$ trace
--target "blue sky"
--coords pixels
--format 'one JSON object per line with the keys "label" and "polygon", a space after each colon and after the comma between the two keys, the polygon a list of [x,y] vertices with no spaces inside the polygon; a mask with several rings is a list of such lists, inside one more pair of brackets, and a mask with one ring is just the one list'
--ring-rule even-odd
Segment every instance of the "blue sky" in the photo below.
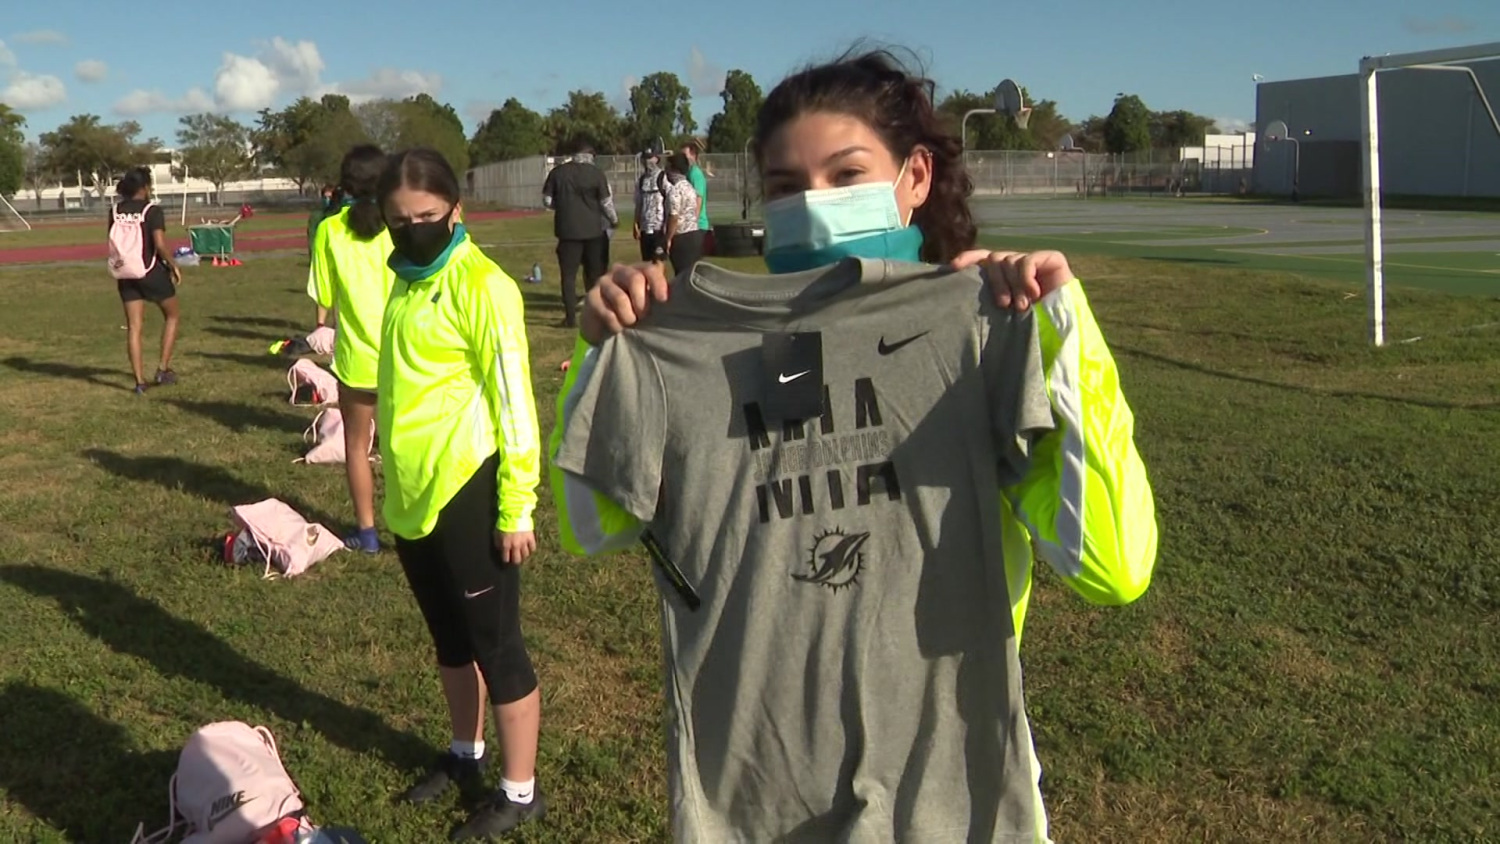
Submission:
{"label": "blue sky", "polygon": [[595,2],[519,3],[506,0],[444,0],[427,4],[386,0],[267,0],[218,6],[198,0],[62,0],[7,3],[0,27],[0,98],[26,115],[32,137],[79,112],[140,121],[148,132],[171,142],[181,113],[224,110],[247,119],[262,105],[278,106],[301,94],[334,90],[358,97],[407,96],[423,90],[455,105],[470,126],[510,95],[543,112],[576,87],[602,91],[619,103],[632,80],[658,70],[674,71],[695,89],[694,114],[702,127],[718,109],[717,91],[725,69],[747,69],[768,90],[788,69],[835,54],[859,35],[915,49],[942,89],[986,89],[1008,76],[1038,96],[1054,99],[1070,119],[1107,112],[1117,91],[1137,93],[1153,108],[1184,108],[1216,118],[1233,128],[1253,119],[1253,72],[1272,80],[1353,72],[1361,55],[1500,41],[1500,3],[1495,0],[1266,0],[1228,4],[1190,0],[1079,0],[1019,3],[973,0],[769,0],[715,7],[701,0],[681,5]]}

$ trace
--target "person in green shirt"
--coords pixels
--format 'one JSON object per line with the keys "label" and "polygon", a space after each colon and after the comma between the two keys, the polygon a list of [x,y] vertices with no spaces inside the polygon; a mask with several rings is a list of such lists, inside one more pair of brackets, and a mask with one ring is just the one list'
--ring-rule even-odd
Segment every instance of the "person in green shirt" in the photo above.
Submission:
{"label": "person in green shirt", "polygon": [[380,546],[375,526],[374,475],[369,459],[374,432],[381,321],[395,276],[387,264],[393,246],[376,199],[376,188],[388,157],[378,146],[362,145],[352,148],[342,160],[340,182],[347,203],[315,229],[307,292],[317,305],[318,327],[323,327],[331,313],[337,320],[332,370],[340,383],[339,405],[344,431],[347,479],[357,521],[357,531],[344,540],[350,549],[376,554]]}
{"label": "person in green shirt", "polygon": [[378,426],[386,485],[383,511],[405,574],[432,636],[452,729],[452,743],[433,769],[401,797],[410,803],[433,801],[454,786],[468,792],[478,786],[488,759],[483,740],[485,698],[493,705],[504,760],[500,787],[452,836],[453,840],[486,839],[543,816],[546,807],[534,781],[541,706],[538,683],[520,631],[520,566],[536,548],[533,517],[540,477],[541,445],[531,383],[523,303],[517,284],[471,241],[461,220],[459,182],[447,161],[432,149],[418,148],[392,156],[376,191],[395,250],[388,264],[397,276],[383,318],[378,373]]}
{"label": "person in green shirt", "polygon": [[681,151],[687,158],[690,164],[687,175],[688,179],[699,197],[698,229],[704,231],[710,231],[711,227],[707,210],[708,204],[706,175],[699,162],[699,156],[702,150],[700,142],[695,139],[684,145]]}

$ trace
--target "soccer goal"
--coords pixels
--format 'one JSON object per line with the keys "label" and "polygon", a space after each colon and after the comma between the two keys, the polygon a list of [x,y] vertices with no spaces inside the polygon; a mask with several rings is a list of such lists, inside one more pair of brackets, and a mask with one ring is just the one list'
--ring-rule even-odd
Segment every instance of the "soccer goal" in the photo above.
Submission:
{"label": "soccer goal", "polygon": [[15,208],[11,203],[0,195],[0,232],[13,231],[27,231],[31,229],[31,225]]}
{"label": "soccer goal", "polygon": [[1381,71],[1402,70],[1443,71],[1467,74],[1494,130],[1500,137],[1500,120],[1479,79],[1465,63],[1500,57],[1500,41],[1486,44],[1402,54],[1364,57],[1359,64],[1362,129],[1362,188],[1365,213],[1364,231],[1369,333],[1370,341],[1377,346],[1385,345],[1383,247],[1382,243],[1378,75]]}

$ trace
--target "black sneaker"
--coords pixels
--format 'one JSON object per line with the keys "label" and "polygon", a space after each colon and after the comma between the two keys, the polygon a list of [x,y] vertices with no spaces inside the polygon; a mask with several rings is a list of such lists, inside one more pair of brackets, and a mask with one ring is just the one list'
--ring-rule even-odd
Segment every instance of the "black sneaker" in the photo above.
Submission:
{"label": "black sneaker", "polygon": [[155,384],[163,386],[173,385],[177,383],[177,375],[172,369],[158,369],[155,374]]}
{"label": "black sneaker", "polygon": [[145,396],[149,385],[143,383],[137,383],[133,391],[136,396]]}
{"label": "black sneaker", "polygon": [[483,772],[488,762],[488,754],[477,759],[461,758],[450,752],[444,754],[424,777],[397,798],[399,802],[420,804],[431,801],[441,796],[452,786],[457,786],[461,793],[471,793],[479,791],[482,787]]}
{"label": "black sneaker", "polygon": [[491,840],[510,832],[520,825],[529,821],[541,820],[546,815],[546,803],[540,791],[535,790],[531,802],[524,804],[513,803],[502,791],[497,791],[491,799],[474,813],[464,824],[453,830],[449,837],[451,841]]}

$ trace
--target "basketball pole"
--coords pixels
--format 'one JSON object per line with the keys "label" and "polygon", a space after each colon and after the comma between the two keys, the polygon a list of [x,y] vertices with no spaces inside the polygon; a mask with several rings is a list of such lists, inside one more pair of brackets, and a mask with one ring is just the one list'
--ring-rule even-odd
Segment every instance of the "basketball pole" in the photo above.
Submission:
{"label": "basketball pole", "polygon": [[1378,347],[1385,344],[1383,295],[1383,241],[1382,236],[1377,72],[1375,67],[1366,67],[1363,62],[1361,67],[1362,165],[1362,188],[1365,213],[1364,225],[1368,333],[1371,344]]}

